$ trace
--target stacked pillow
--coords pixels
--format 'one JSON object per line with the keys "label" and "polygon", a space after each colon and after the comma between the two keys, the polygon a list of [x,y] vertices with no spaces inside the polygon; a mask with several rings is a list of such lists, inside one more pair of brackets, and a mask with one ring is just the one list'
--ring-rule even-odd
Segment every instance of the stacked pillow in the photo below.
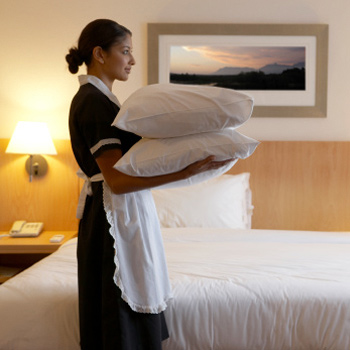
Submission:
{"label": "stacked pillow", "polygon": [[[233,158],[247,158],[253,153],[259,142],[255,140],[238,133],[235,129],[250,118],[253,107],[253,101],[252,97],[233,90],[215,87],[173,84],[155,84],[141,88],[134,93],[125,101],[112,125],[124,130],[137,134],[143,138],[130,149],[114,166],[118,170],[132,176],[155,176],[179,171],[195,161],[203,159],[210,155],[215,155],[217,160],[223,160]],[[236,161],[233,161],[223,168],[206,172],[189,179],[168,185],[167,187],[180,186],[200,182],[222,174],[231,168]]]}
{"label": "stacked pillow", "polygon": [[154,84],[142,88],[133,93],[123,104],[115,120],[111,125],[147,138],[166,138],[216,131],[231,127],[236,128],[248,120],[251,115],[253,106],[253,98],[234,90],[207,86],[172,84]]}

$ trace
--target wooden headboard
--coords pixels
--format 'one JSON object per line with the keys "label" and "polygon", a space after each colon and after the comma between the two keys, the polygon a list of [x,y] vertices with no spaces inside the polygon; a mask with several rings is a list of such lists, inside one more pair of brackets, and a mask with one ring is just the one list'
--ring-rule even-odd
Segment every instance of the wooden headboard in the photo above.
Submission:
{"label": "wooden headboard", "polygon": [[[250,172],[251,176],[250,182],[253,194],[254,213],[252,223],[253,228],[269,229],[337,231],[350,231],[350,142],[311,142],[267,141],[261,143],[253,155],[248,159],[239,161],[230,172],[234,174],[242,172]],[[46,230],[76,230],[78,222],[74,217],[81,184],[76,176],[77,167],[71,149],[69,140],[55,140],[58,156],[45,157],[49,164],[49,172],[43,179],[36,179],[30,184],[24,166],[27,156],[8,154],[4,154],[9,140],[1,139],[0,144],[0,199],[0,231],[9,230],[14,220],[23,219],[30,221],[44,221]]]}
{"label": "wooden headboard", "polygon": [[0,152],[1,156],[0,165],[0,196],[1,200],[0,209],[0,230],[5,231],[9,230],[14,220],[25,220],[29,222],[38,221],[44,222],[44,229],[53,231],[58,230],[75,230],[78,226],[78,222],[75,215],[79,192],[79,184],[76,174],[78,167],[73,156],[69,140],[56,140],[54,141],[58,154],[55,156],[44,156],[48,163],[48,171],[44,178],[34,178],[32,182],[29,182],[29,176],[25,170],[25,163],[28,157],[27,155],[8,154],[4,154],[9,140],[2,139],[0,142]]}
{"label": "wooden headboard", "polygon": [[247,171],[251,174],[250,183],[253,195],[254,214],[252,224],[253,228],[298,230],[343,231],[350,231],[350,142],[308,142],[268,141],[260,144],[254,154],[249,158],[243,161],[239,161],[230,172],[234,174]]}

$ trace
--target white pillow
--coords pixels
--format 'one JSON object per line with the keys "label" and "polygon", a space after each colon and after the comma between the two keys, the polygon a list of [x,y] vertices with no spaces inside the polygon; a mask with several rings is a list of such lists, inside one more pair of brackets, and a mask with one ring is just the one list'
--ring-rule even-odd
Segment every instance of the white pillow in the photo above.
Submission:
{"label": "white pillow", "polygon": [[169,189],[160,189],[152,190],[153,197],[155,202],[161,227],[213,227],[241,229],[251,229],[251,224],[252,208],[251,201],[251,191],[249,185],[249,172],[237,175],[224,175],[190,187],[185,187]]}
{"label": "white pillow", "polygon": [[[216,156],[216,160],[223,160],[233,158],[239,158],[243,159],[248,157],[253,153],[259,142],[253,139],[243,135],[232,129],[225,129],[220,131],[189,135],[181,137],[176,137],[165,139],[151,139],[143,138],[130,148],[128,152],[115,164],[114,168],[121,172],[134,176],[148,177],[172,173],[183,169],[194,162],[205,158],[211,155]],[[194,176],[188,179],[166,185],[163,187],[174,187],[194,184],[222,174],[227,171],[234,165],[237,160],[231,162],[227,165],[216,170],[211,170]]]}
{"label": "white pillow", "polygon": [[[253,153],[259,142],[232,129],[225,129],[220,131],[189,135],[180,137],[174,137],[166,139],[150,139],[144,138],[137,142],[113,167],[123,173],[133,176],[154,176],[168,174],[176,172],[197,161],[212,155],[216,156],[216,160],[223,160],[233,158],[239,158],[243,159],[248,157]],[[162,186],[163,187],[174,187],[190,185],[218,176],[226,172],[236,163],[237,159],[223,167],[198,174],[188,179],[179,181]]]}
{"label": "white pillow", "polygon": [[253,106],[253,98],[240,92],[234,90],[208,86],[172,84],[155,84],[141,88],[133,93],[122,105],[120,110],[112,125],[139,135],[143,137],[154,138],[161,138],[174,137],[203,132],[217,131],[229,127],[238,127],[250,118]]}

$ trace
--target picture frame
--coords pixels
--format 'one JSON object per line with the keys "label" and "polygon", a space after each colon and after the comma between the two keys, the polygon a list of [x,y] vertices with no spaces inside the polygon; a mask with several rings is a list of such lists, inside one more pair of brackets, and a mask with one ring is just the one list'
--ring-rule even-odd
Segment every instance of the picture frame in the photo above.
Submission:
{"label": "picture frame", "polygon": [[241,90],[254,97],[255,103],[252,117],[262,117],[323,118],[327,116],[327,89],[328,67],[328,24],[220,24],[208,23],[204,24],[188,23],[148,23],[148,84],[163,83],[169,83],[170,69],[172,58],[171,53],[174,47],[198,47],[202,45],[208,45],[212,48],[218,45],[226,47],[230,49],[243,46],[268,48],[277,47],[295,48],[299,47],[304,48],[305,56],[305,87],[299,91],[285,90]]}

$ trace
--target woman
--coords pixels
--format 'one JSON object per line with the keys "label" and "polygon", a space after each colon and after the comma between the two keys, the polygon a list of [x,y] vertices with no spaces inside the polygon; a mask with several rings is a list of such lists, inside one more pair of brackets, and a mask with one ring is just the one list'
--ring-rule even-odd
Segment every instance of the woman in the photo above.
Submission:
{"label": "woman", "polygon": [[[126,252],[122,241],[118,243],[116,237],[119,237],[118,227],[114,228],[116,232],[115,238],[110,232],[112,225],[106,214],[104,199],[104,192],[108,191],[118,198],[130,198],[125,196],[134,193],[148,193],[150,188],[190,177],[201,172],[223,166],[227,162],[216,162],[213,157],[197,162],[176,173],[153,177],[131,177],[117,171],[112,167],[131,146],[139,140],[139,136],[123,131],[111,126],[119,109],[119,102],[112,92],[114,80],[127,81],[135,60],[132,54],[131,31],[111,20],[99,19],[88,24],[81,33],[77,47],[71,48],[66,58],[71,73],[77,73],[81,64],[86,63],[87,75],[79,77],[80,87],[71,104],[69,123],[73,152],[81,170],[81,175],[86,181],[85,189],[88,195],[80,203],[81,219],[79,225],[77,256],[78,260],[79,309],[81,348],[85,350],[89,349],[156,350],[161,349],[161,341],[169,337],[163,313],[169,295],[164,252],[154,252],[160,257],[157,262],[165,263],[163,267],[147,265],[148,270],[152,268],[158,273],[158,267],[163,271],[157,278],[161,280],[158,287],[162,295],[157,308],[152,310],[133,304],[125,291],[118,272],[125,271],[131,273],[125,261],[137,260],[139,267],[137,271],[138,276],[133,276],[135,290],[129,292],[137,296],[143,294],[143,289],[138,290],[138,279],[144,279],[148,293],[152,293],[153,285],[147,285],[147,278],[138,274],[145,272],[143,256],[138,256],[137,247],[130,243]],[[127,208],[132,222],[134,207],[119,209],[123,212]],[[127,257],[121,263],[116,256],[118,251]],[[148,209],[152,218],[156,216],[155,208]],[[162,240],[157,229],[155,229],[157,241]],[[148,240],[147,235],[137,239]]]}

